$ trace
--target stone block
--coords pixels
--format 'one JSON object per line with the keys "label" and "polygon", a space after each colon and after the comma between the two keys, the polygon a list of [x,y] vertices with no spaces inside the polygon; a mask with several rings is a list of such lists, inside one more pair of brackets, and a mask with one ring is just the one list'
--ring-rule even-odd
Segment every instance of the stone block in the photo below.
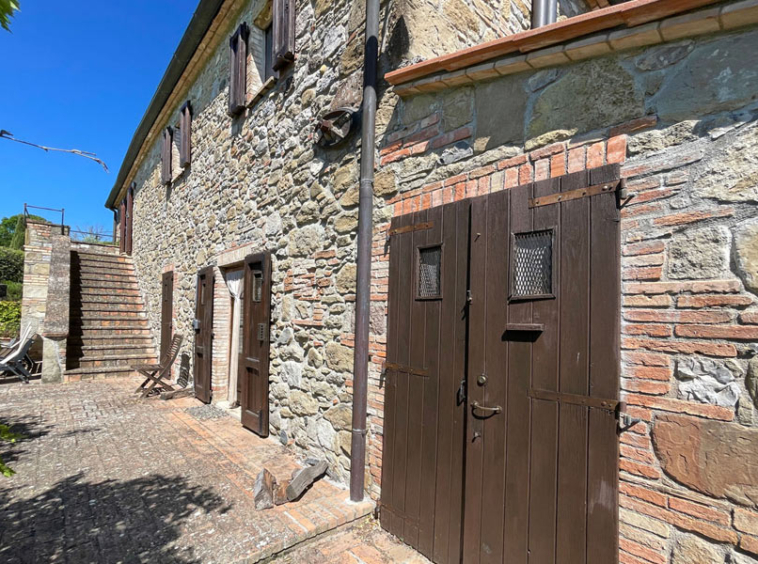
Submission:
{"label": "stone block", "polygon": [[703,357],[690,356],[680,359],[677,363],[677,370],[676,375],[679,381],[679,396],[683,399],[727,407],[731,407],[737,404],[740,396],[740,389],[735,379],[742,376],[742,369],[733,361],[714,360]]}
{"label": "stone block", "polygon": [[758,294],[758,220],[754,219],[740,225],[734,229],[734,254],[738,274],[742,280],[746,288],[754,294]]}
{"label": "stone block", "polygon": [[682,534],[677,540],[673,551],[671,564],[712,564],[723,561],[723,555],[718,548],[705,540],[693,535],[686,534]]}
{"label": "stone block", "polygon": [[758,442],[758,429],[745,428],[740,425],[681,415],[666,414],[656,417],[652,436],[656,454],[665,473],[680,484],[706,495],[718,498],[724,498],[749,507],[758,507],[758,451],[755,447]]}
{"label": "stone block", "polygon": [[[615,59],[605,58],[576,64],[570,68],[557,80],[543,89],[534,102],[531,118],[527,126],[527,138],[536,138],[553,131],[565,131],[569,136],[606,127],[611,124],[622,123],[645,115],[644,97],[636,85],[633,77]],[[512,115],[520,115],[516,112]]]}
{"label": "stone block", "polygon": [[[489,150],[510,142],[518,142],[523,140],[523,117],[526,112],[528,98],[520,80],[509,77],[483,84],[477,85],[475,89],[476,138],[484,140],[484,150]],[[507,115],[509,119],[502,119]]]}
{"label": "stone block", "polygon": [[722,278],[729,265],[730,233],[726,227],[711,227],[694,231],[689,231],[674,239],[669,244],[668,276],[672,279],[683,279],[687,280],[700,279],[717,279]]}
{"label": "stone block", "polygon": [[735,139],[728,145],[724,144],[709,158],[705,162],[694,183],[694,190],[705,197],[721,201],[737,202],[758,200],[758,128],[752,127],[738,133]]}
{"label": "stone block", "polygon": [[698,119],[704,115],[739,108],[752,101],[758,86],[758,75],[755,71],[754,53],[758,52],[758,30],[753,30],[737,36],[728,36],[718,40],[704,43],[695,48],[685,61],[674,70],[666,75],[663,84],[652,99],[651,103],[662,122],[675,122],[690,119]]}

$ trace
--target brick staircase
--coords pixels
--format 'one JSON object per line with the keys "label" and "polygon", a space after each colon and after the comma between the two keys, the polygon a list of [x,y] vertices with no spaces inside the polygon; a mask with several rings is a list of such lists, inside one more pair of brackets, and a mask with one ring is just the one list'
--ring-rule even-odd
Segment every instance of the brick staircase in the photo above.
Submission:
{"label": "brick staircase", "polygon": [[71,287],[69,336],[68,340],[65,379],[69,381],[132,375],[129,365],[156,361],[156,352],[139,292],[131,258],[113,253],[101,252],[91,249],[73,250],[71,256]]}

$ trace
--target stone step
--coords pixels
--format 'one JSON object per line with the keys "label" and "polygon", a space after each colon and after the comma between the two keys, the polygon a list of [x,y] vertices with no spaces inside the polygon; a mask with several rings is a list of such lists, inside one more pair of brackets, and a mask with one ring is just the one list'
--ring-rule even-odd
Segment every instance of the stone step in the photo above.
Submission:
{"label": "stone step", "polygon": [[67,364],[73,368],[123,367],[136,364],[149,363],[153,363],[157,360],[155,355],[140,353],[135,353],[131,354],[126,354],[87,356],[76,359],[67,359]]}
{"label": "stone step", "polygon": [[70,323],[70,334],[81,335],[84,331],[92,329],[106,329],[121,330],[125,328],[132,327],[142,329],[148,329],[149,325],[146,319],[142,318],[112,319],[99,318],[91,319],[83,318]]}
{"label": "stone step", "polygon": [[152,335],[145,335],[124,333],[119,335],[104,335],[92,336],[70,335],[67,341],[68,345],[78,347],[100,346],[113,345],[137,345],[145,347],[153,347]]}
{"label": "stone step", "polygon": [[100,253],[91,253],[72,251],[72,260],[81,262],[102,263],[125,264],[133,264],[132,258],[120,255],[115,255]]}
{"label": "stone step", "polygon": [[134,272],[125,270],[121,271],[113,269],[82,269],[72,271],[72,281],[87,280],[100,280],[121,281],[125,280],[132,281],[136,281]]}
{"label": "stone step", "polygon": [[83,280],[72,280],[71,285],[71,292],[75,295],[80,291],[88,290],[93,291],[112,292],[120,290],[133,291],[138,291],[138,287],[136,281],[120,281],[96,279],[87,279]]}
{"label": "stone step", "polygon": [[63,375],[64,382],[72,382],[86,380],[109,378],[137,376],[139,374],[127,366],[117,366],[115,367],[79,368],[66,370]]}
{"label": "stone step", "polygon": [[134,268],[132,264],[128,263],[104,262],[86,261],[87,262],[75,261],[72,264],[72,269],[79,272],[96,271],[134,272]]}
{"label": "stone step", "polygon": [[96,298],[105,295],[117,296],[127,298],[142,298],[138,289],[125,289],[85,288],[79,288],[74,295],[82,298]]}
{"label": "stone step", "polygon": [[81,346],[70,344],[67,347],[67,357],[76,359],[80,362],[91,357],[117,357],[127,355],[144,355],[155,359],[156,353],[152,346],[148,347],[143,344],[108,344]]}
{"label": "stone step", "polygon": [[73,306],[74,311],[89,312],[122,312],[126,313],[133,312],[142,312],[142,306],[129,303],[94,302],[88,302],[79,304],[74,303]]}
{"label": "stone step", "polygon": [[72,249],[72,253],[79,255],[90,257],[91,256],[97,257],[118,258],[123,258],[127,260],[131,260],[130,256],[121,254],[117,246],[110,246],[100,245],[96,247],[81,247],[77,245]]}
{"label": "stone step", "polygon": [[71,256],[72,263],[103,265],[125,265],[129,266],[133,265],[133,261],[125,257],[119,256],[104,255],[84,254],[78,254],[76,253]]}
{"label": "stone step", "polygon": [[139,295],[124,295],[120,293],[99,292],[91,292],[89,293],[84,294],[80,292],[76,295],[72,295],[71,303],[76,306],[88,304],[126,304],[131,305],[139,310],[144,303]]}
{"label": "stone step", "polygon": [[125,334],[137,334],[149,336],[151,333],[147,325],[132,324],[128,325],[109,326],[93,325],[83,325],[75,327],[71,327],[69,332],[70,336],[75,337],[88,338],[102,336],[107,336],[110,338],[117,338],[117,336]]}

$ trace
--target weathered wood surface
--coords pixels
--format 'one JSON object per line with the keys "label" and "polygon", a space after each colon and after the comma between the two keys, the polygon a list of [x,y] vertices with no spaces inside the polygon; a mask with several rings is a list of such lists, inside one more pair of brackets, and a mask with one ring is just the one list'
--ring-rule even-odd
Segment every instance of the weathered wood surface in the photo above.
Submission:
{"label": "weathered wood surface", "polygon": [[302,469],[296,472],[288,487],[286,488],[287,500],[293,501],[299,498],[303,493],[307,489],[318,479],[325,474],[328,467],[327,463],[322,460],[315,464]]}

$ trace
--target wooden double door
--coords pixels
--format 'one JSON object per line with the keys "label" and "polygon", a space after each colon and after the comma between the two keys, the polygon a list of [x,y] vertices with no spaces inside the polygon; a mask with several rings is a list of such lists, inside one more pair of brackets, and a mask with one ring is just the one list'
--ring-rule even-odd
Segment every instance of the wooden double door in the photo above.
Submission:
{"label": "wooden double door", "polygon": [[[238,374],[242,425],[265,438],[269,433],[269,365],[271,302],[271,263],[270,252],[250,254],[245,259],[243,289],[241,299],[242,307],[238,349]],[[194,385],[196,397],[207,404],[212,398],[213,301],[214,293],[214,267],[206,267],[198,272],[195,329]]]}
{"label": "wooden double door", "polygon": [[385,369],[385,409],[381,525],[437,563],[497,563],[604,564],[617,562],[618,439],[617,434],[620,284],[619,280],[618,167],[610,166],[519,187],[396,218],[391,227],[388,351]]}

